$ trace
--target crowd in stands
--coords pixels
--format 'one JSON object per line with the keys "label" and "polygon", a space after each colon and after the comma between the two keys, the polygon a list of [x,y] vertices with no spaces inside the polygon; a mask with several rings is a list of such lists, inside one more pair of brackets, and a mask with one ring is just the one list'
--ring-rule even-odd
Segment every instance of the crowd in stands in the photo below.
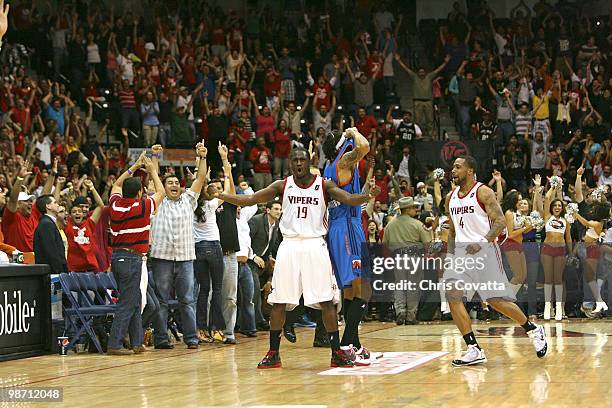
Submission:
{"label": "crowd in stands", "polygon": [[[136,147],[191,148],[202,140],[207,149],[212,189],[234,188],[247,194],[289,174],[288,158],[292,147],[301,146],[312,149],[312,168],[323,169],[327,160],[323,144],[329,132],[355,126],[370,142],[370,154],[359,164],[362,185],[370,171],[382,191],[364,215],[364,228],[369,242],[380,242],[401,197],[412,196],[422,205],[420,216],[432,230],[434,240],[442,237],[443,198],[451,189],[450,177],[435,181],[428,163],[420,162],[415,146],[443,138],[435,122],[442,109],[451,113],[461,140],[491,141],[495,147],[494,174],[478,174],[503,196],[513,192],[531,199],[552,190],[564,202],[579,202],[588,229],[595,227],[598,241],[604,236],[610,216],[598,206],[609,205],[612,182],[612,141],[610,130],[612,16],[592,16],[577,2],[539,0],[531,9],[521,0],[508,16],[496,16],[484,2],[469,11],[449,2],[448,19],[417,21],[418,31],[406,22],[401,1],[382,1],[365,10],[350,0],[337,8],[314,7],[280,9],[273,4],[232,11],[200,1],[152,1],[125,7],[79,1],[58,3],[57,7],[24,1],[10,11],[9,30],[2,43],[0,86],[0,201],[3,241],[11,251],[33,252],[35,230],[42,214],[33,200],[51,194],[57,203],[57,224],[65,233],[68,270],[108,271],[112,253],[109,243],[109,200],[114,182],[132,164],[127,149]],[[220,338],[225,308],[220,285],[228,265],[197,266],[212,290],[213,324],[198,322],[198,329],[208,329],[207,338]],[[256,325],[265,327],[260,294],[270,290],[265,273],[273,263],[273,256],[265,250],[266,258],[240,253],[258,266],[259,274],[253,274]],[[199,242],[220,241],[205,222],[220,204],[207,202],[196,216],[204,231]],[[182,190],[194,181],[191,168],[162,166],[160,176],[175,175]],[[599,265],[582,262],[588,284],[605,280],[605,255]],[[409,82],[412,104],[401,106],[397,77]],[[270,226],[278,221],[278,204],[267,207]],[[582,241],[584,234],[577,221],[572,228],[573,242]],[[390,308],[378,304],[378,319],[392,319]],[[222,251],[224,258],[238,249],[209,246],[205,251]],[[589,197],[596,186],[604,186],[596,203]],[[561,190],[549,184],[552,175],[562,178]],[[225,339],[233,339],[233,328],[225,332]],[[582,180],[580,198],[576,197],[578,181]],[[541,176],[541,186],[534,186],[535,176]],[[417,41],[425,52],[417,57]],[[232,186],[223,184],[231,172]],[[238,267],[231,276],[242,276]],[[543,233],[532,240],[543,241]],[[601,301],[593,290],[594,302]]]}

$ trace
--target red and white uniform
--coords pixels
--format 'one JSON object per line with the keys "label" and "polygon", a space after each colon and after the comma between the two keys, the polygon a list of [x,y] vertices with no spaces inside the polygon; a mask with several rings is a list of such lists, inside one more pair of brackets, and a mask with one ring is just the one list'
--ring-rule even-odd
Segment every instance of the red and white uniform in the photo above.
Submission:
{"label": "red and white uniform", "polygon": [[[508,280],[503,265],[500,251],[496,242],[489,243],[485,237],[490,231],[491,223],[484,206],[479,200],[478,193],[483,184],[477,181],[466,195],[461,195],[459,186],[452,192],[449,202],[449,213],[453,223],[455,232],[455,254],[450,256],[453,261],[445,271],[443,277],[444,281],[461,281],[463,289],[468,300],[469,301],[477,291],[483,301],[500,298],[511,300],[515,300],[515,296],[509,286]],[[480,246],[480,250],[474,254],[468,254],[466,249],[469,245],[475,243]]]}
{"label": "red and white uniform", "polygon": [[490,221],[482,203],[478,199],[478,190],[483,184],[477,181],[469,192],[465,196],[461,196],[459,186],[452,193],[449,202],[449,213],[455,228],[455,241],[457,244],[462,243],[467,243],[486,242],[485,236],[490,231]]}
{"label": "red and white uniform", "polygon": [[285,181],[283,192],[282,203],[283,215],[280,221],[279,227],[281,232],[285,238],[311,238],[322,237],[326,235],[328,227],[327,214],[327,206],[322,177],[316,176],[312,184],[305,188],[299,187],[294,181],[293,176],[289,176]]}
{"label": "red and white uniform", "polygon": [[272,291],[267,299],[269,304],[287,304],[287,310],[292,310],[297,306],[303,294],[305,306],[319,309],[321,302],[331,301],[336,304],[339,300],[339,290],[334,276],[327,245],[324,237],[327,233],[327,208],[323,177],[316,176],[310,186],[300,187],[295,182],[292,175],[285,180],[282,196],[282,215],[279,225],[280,230],[283,235],[283,240],[278,249],[272,282]]}

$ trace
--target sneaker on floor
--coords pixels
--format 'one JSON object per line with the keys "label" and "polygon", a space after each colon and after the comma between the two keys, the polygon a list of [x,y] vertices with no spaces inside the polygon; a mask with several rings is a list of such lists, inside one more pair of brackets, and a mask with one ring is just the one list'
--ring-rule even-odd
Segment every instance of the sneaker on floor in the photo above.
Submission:
{"label": "sneaker on floor", "polygon": [[458,359],[452,361],[452,365],[456,367],[464,366],[468,366],[478,364],[483,364],[487,362],[487,360],[484,351],[480,349],[477,345],[469,345],[468,349],[462,357]]}
{"label": "sneaker on floor", "polygon": [[197,343],[189,343],[191,344],[187,344],[187,349],[193,350],[197,350],[199,348],[199,344]]}
{"label": "sneaker on floor", "polygon": [[234,338],[225,338],[225,341],[224,339],[223,344],[234,345],[236,344],[236,339]]}
{"label": "sneaker on floor", "polygon": [[270,350],[258,364],[257,368],[260,369],[278,368],[282,367],[282,364],[280,356],[279,351],[275,350]]}
{"label": "sneaker on floor", "polygon": [[200,329],[199,331],[198,329],[198,339],[200,344],[209,343],[215,342],[214,341],[214,340],[210,334],[209,335],[208,331]]}
{"label": "sneaker on floor", "polygon": [[[354,367],[354,360],[348,350],[345,350],[341,348],[332,352],[330,367],[340,367],[347,368]],[[351,349],[352,351],[352,346]],[[354,356],[354,351],[353,354]]]}
{"label": "sneaker on floor", "polygon": [[344,351],[351,360],[353,362],[355,362],[357,357],[355,351],[355,349],[352,344],[348,346],[342,346],[341,345],[340,350]]}
{"label": "sneaker on floor", "polygon": [[134,354],[141,354],[150,351],[148,348],[143,345],[138,345],[140,346],[134,346],[132,350],[133,350]]}
{"label": "sneaker on floor", "polygon": [[355,366],[369,366],[371,363],[371,357],[370,353],[366,348],[362,347],[359,349],[355,348],[357,347],[353,347],[353,350],[355,354],[356,358],[354,362]]}
{"label": "sneaker on floor", "polygon": [[357,356],[361,356],[366,359],[370,360],[372,362],[378,359],[383,357],[383,353],[379,352],[372,352],[370,351],[366,348],[362,346],[361,349],[356,350],[355,352]]}
{"label": "sneaker on floor", "polygon": [[532,338],[534,346],[536,353],[539,358],[543,358],[547,353],[547,341],[545,331],[543,326],[536,324],[536,328],[527,333]]}
{"label": "sneaker on floor", "polygon": [[164,350],[174,349],[174,345],[168,342],[164,342],[154,346],[155,349],[166,349]]}
{"label": "sneaker on floor", "polygon": [[212,332],[212,335],[213,341],[222,342],[224,341],[224,336],[221,330],[216,330]]}

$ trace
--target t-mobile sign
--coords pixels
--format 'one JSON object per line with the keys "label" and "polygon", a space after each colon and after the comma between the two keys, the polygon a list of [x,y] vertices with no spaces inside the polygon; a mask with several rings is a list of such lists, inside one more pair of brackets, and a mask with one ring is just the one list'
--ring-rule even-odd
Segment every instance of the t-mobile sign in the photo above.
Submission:
{"label": "t-mobile sign", "polygon": [[0,267],[0,360],[17,357],[26,353],[30,355],[41,354],[48,350],[50,345],[50,288],[48,268],[41,266],[12,266]]}

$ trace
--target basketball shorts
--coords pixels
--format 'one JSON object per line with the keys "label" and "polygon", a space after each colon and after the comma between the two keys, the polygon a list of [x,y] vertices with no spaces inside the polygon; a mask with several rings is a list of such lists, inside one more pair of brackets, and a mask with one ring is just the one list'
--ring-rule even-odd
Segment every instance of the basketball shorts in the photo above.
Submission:
{"label": "basketball shorts", "polygon": [[500,250],[496,243],[478,243],[482,249],[475,254],[467,254],[466,250],[467,244],[457,243],[455,249],[455,254],[448,254],[444,266],[446,267],[443,276],[446,291],[455,288],[463,291],[469,302],[477,292],[482,301],[495,298],[515,301],[516,299],[508,281],[502,261]]}
{"label": "basketball shorts", "polygon": [[362,253],[365,242],[365,237],[360,219],[349,219],[344,218],[340,219],[330,220],[330,223],[327,238],[332,264],[338,283],[341,288],[351,287],[352,282],[356,279],[362,276]]}
{"label": "basketball shorts", "polygon": [[339,302],[340,293],[333,272],[326,241],[322,238],[295,239],[284,238],[278,249],[272,280],[272,290],[268,297],[268,304],[286,304],[286,310],[293,310],[300,302],[300,296],[304,296],[304,305],[311,308],[320,309],[320,303],[330,301],[335,304]]}

